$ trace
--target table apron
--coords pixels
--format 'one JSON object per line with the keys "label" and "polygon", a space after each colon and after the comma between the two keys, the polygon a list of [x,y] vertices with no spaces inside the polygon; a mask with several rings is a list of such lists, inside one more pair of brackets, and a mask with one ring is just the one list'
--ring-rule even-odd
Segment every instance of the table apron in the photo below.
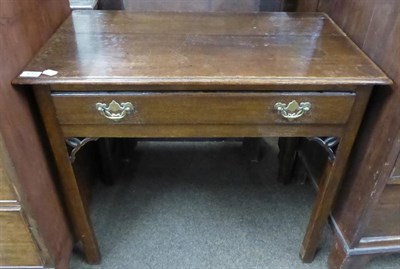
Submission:
{"label": "table apron", "polygon": [[296,125],[278,125],[274,124],[268,125],[212,125],[199,124],[197,125],[120,125],[116,127],[108,125],[61,125],[62,131],[65,137],[121,137],[144,138],[179,138],[194,137],[198,138],[227,137],[292,137],[331,136],[341,137],[345,129],[345,125],[317,125],[313,124],[307,125],[302,124]]}

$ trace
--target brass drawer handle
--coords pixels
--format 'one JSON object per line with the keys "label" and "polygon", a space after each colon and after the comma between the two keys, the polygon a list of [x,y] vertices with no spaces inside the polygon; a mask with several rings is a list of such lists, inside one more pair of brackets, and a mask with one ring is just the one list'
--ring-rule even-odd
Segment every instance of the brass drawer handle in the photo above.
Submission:
{"label": "brass drawer handle", "polygon": [[112,101],[107,107],[107,104],[103,103],[96,103],[96,108],[100,113],[102,115],[105,117],[114,121],[118,121],[122,119],[129,113],[133,112],[134,110],[134,106],[129,102],[124,102],[119,104],[119,103],[114,100],[112,100]]}
{"label": "brass drawer handle", "polygon": [[301,117],[302,116],[311,109],[311,103],[307,102],[301,102],[299,105],[297,101],[293,100],[287,106],[285,103],[281,103],[281,102],[276,103],[274,107],[281,116],[285,118],[289,121],[293,121],[293,120]]}

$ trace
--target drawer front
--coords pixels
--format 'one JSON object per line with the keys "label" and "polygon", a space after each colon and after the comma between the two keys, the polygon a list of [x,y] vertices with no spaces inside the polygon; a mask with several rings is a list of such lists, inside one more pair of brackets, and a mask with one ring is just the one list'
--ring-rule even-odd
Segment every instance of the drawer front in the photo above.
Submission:
{"label": "drawer front", "polygon": [[[53,93],[52,96],[58,119],[61,125],[70,125],[83,124],[87,125],[120,124],[204,124],[288,124],[345,124],[350,114],[355,98],[355,93],[334,93],[330,92],[322,93],[308,92],[296,93],[178,93]],[[295,114],[296,119],[287,119],[282,114],[288,117],[287,112]],[[281,114],[277,113],[280,106]]]}
{"label": "drawer front", "polygon": [[363,236],[366,237],[378,237],[393,236],[400,237],[400,205],[399,201],[400,193],[400,185],[386,185],[384,190],[379,198],[379,203],[373,208],[371,219],[367,226]]}
{"label": "drawer front", "polygon": [[28,228],[19,212],[0,212],[0,267],[4,267],[19,266],[23,267],[28,266],[42,266],[41,259],[37,252],[37,248],[34,243]]}

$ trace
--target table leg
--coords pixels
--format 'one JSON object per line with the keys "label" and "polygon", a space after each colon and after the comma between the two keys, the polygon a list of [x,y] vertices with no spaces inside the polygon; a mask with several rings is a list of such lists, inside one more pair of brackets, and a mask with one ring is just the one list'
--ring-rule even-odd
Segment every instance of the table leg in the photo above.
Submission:
{"label": "table leg", "polygon": [[319,245],[321,236],[329,215],[342,179],[346,169],[347,162],[361,122],[369,98],[371,87],[366,88],[360,88],[356,93],[356,98],[351,115],[345,128],[344,128],[340,143],[336,152],[336,158],[333,163],[328,162],[324,172],[313,208],[308,226],[305,234],[300,252],[300,256],[303,262],[307,263],[313,260],[317,249]]}
{"label": "table leg", "polygon": [[245,153],[247,159],[251,162],[256,163],[260,162],[263,156],[262,144],[263,138],[244,138],[243,141],[243,149]]}
{"label": "table leg", "polygon": [[106,185],[113,185],[115,181],[115,167],[114,169],[115,163],[115,157],[112,150],[112,146],[113,142],[108,138],[104,138],[106,139],[101,139],[98,141],[101,158],[102,180],[102,182]]}
{"label": "table leg", "polygon": [[100,155],[101,155],[102,181],[105,185],[109,185],[110,186],[115,184],[115,179],[119,177],[121,173],[125,168],[126,165],[131,162],[134,149],[136,148],[137,140],[130,138],[120,138],[116,139],[112,138],[103,138],[98,141]]}
{"label": "table leg", "polygon": [[91,264],[96,264],[100,263],[101,258],[96,239],[90,221],[88,213],[86,208],[70,161],[68,152],[62,132],[57,120],[54,106],[52,102],[49,88],[44,86],[36,86],[34,90],[39,109],[44,123],[55,160],[58,171],[59,180],[62,187],[62,192],[64,200],[76,238],[82,243],[84,254],[87,262]]}
{"label": "table leg", "polygon": [[288,184],[292,180],[292,176],[297,154],[297,149],[299,142],[299,137],[280,137],[278,142],[279,148],[279,154],[278,156],[279,162],[278,181],[283,184]]}

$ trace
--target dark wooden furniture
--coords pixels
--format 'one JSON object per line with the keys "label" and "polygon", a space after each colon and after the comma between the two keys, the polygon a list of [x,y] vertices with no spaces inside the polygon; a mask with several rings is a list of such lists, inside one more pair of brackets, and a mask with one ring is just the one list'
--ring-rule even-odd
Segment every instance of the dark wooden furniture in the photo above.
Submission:
{"label": "dark wooden furniture", "polygon": [[[392,128],[398,120],[391,112],[396,109],[399,100],[397,96],[391,96],[392,99],[381,112],[383,100],[390,97],[374,95],[368,107],[365,120],[360,129],[360,135],[353,152],[345,178],[332,214],[329,219],[335,234],[334,244],[329,257],[329,269],[356,269],[363,268],[373,258],[379,255],[394,253],[400,253],[400,199],[398,195],[400,190],[400,128]],[[302,181],[309,177],[317,191],[323,183],[323,170],[329,161],[327,151],[318,143],[302,138],[280,138],[281,162],[285,163],[286,169],[281,168],[281,178],[285,184],[295,178]],[[377,126],[382,126],[379,130],[374,130]]]}
{"label": "dark wooden furniture", "polygon": [[[329,269],[356,269],[363,268],[373,258],[379,255],[394,253],[400,253],[400,202],[398,194],[400,185],[398,172],[399,168],[400,134],[397,128],[396,138],[391,140],[393,148],[389,151],[382,151],[383,146],[379,145],[375,150],[371,147],[366,149],[366,139],[371,137],[363,132],[370,132],[372,128],[371,121],[367,119],[361,128],[361,138],[356,144],[343,185],[336,200],[333,213],[330,217],[330,223],[335,233],[334,243],[329,258]],[[323,183],[323,170],[328,161],[328,155],[324,148],[318,143],[302,138],[297,139],[281,138],[280,143],[282,153],[281,157],[287,168],[292,167],[281,174],[284,184],[294,179],[303,181],[307,178],[311,180],[317,191]],[[361,167],[359,154],[366,154],[367,159],[379,158],[382,163],[381,169],[371,173],[373,166]],[[377,105],[376,100],[371,101]],[[362,174],[368,172],[368,175]]]}
{"label": "dark wooden furniture", "polygon": [[[25,266],[37,266],[37,268],[43,268],[43,260],[47,260],[46,252],[39,252],[38,242],[33,237],[26,221],[26,214],[20,203],[16,192],[13,187],[11,178],[15,177],[16,173],[11,164],[10,156],[6,150],[2,136],[0,135],[0,267]],[[24,252],[24,256],[20,254]]]}
{"label": "dark wooden furniture", "polygon": [[34,102],[33,95],[28,92],[18,92],[11,84],[12,80],[43,45],[58,27],[68,16],[70,12],[67,0],[29,0],[16,0],[12,1],[0,1],[0,61],[2,65],[0,69],[0,268],[68,268],[71,254],[73,239],[70,232],[54,179],[54,168],[44,147],[46,140],[45,132],[38,128],[38,112],[34,108]]}
{"label": "dark wooden furniture", "polygon": [[312,261],[342,176],[373,85],[391,82],[339,29],[325,14],[252,13],[248,14],[204,14],[166,13],[150,14],[115,12],[73,12],[73,13],[24,70],[42,71],[48,68],[59,71],[55,77],[15,78],[14,85],[32,85],[54,154],[72,222],[83,245],[87,261],[94,264],[100,262],[100,253],[74,173],[65,138],[86,137],[78,146],[97,137],[216,137],[319,136],[334,135],[341,139],[335,162],[326,169],[326,179],[317,196],[300,252],[304,262]]}
{"label": "dark wooden furniture", "polygon": [[398,102],[399,104],[400,67],[399,63],[400,43],[396,40],[400,39],[400,1],[383,1],[376,0],[368,1],[364,3],[348,0],[343,1],[333,0],[319,0],[319,10],[329,13],[344,31],[396,82],[390,87],[381,87],[373,94],[355,149],[349,171],[346,176],[346,185],[342,188],[336,208],[333,212],[336,234],[336,242],[329,259],[329,263],[332,268],[362,268],[370,259],[380,255],[400,252],[400,191],[397,174],[398,166],[399,143],[398,139],[400,124]]}
{"label": "dark wooden furniture", "polygon": [[[271,11],[285,11],[286,7],[284,3],[288,2],[288,6],[295,7],[293,3],[290,5],[289,1],[279,0],[252,0],[232,1],[210,0],[154,0],[101,0],[97,2],[100,10],[123,10],[133,12],[225,12],[248,12]],[[98,142],[101,153],[102,162],[109,164],[102,167],[102,182],[107,185],[115,184],[113,178],[117,178],[118,174],[126,160],[130,158],[129,152],[132,152],[136,144],[136,139],[129,138],[123,139],[103,138]],[[256,144],[261,142],[263,138],[248,138],[244,143],[245,151],[249,151],[249,144],[254,156],[248,156],[253,159],[257,154],[257,148]],[[74,2],[89,2],[94,0],[75,0]]]}
{"label": "dark wooden furniture", "polygon": [[379,87],[372,96],[357,142],[343,188],[339,196],[338,202],[333,214],[336,230],[336,242],[329,259],[332,268],[362,268],[370,259],[379,255],[394,253],[400,253],[400,187],[398,177],[400,145],[399,137],[400,125],[400,85],[400,42],[400,2],[395,0],[385,1],[374,0],[361,3],[357,1],[320,0],[320,9],[329,13],[342,29],[395,81],[391,87]]}
{"label": "dark wooden furniture", "polygon": [[[360,142],[357,144],[351,169],[346,176],[346,183],[340,193],[338,201],[331,219],[335,233],[335,243],[329,257],[330,268],[351,269],[363,268],[375,256],[393,253],[400,253],[400,183],[399,179],[400,131],[399,127],[394,128],[387,125],[385,130],[381,124],[398,124],[399,119],[394,119],[391,112],[387,114],[382,114],[378,117],[384,117],[386,122],[373,123],[369,119],[362,130]],[[374,126],[380,125],[382,128],[371,134]],[[399,97],[391,97],[396,99],[396,104],[390,104],[398,107]],[[375,111],[380,108],[375,107]]]}
{"label": "dark wooden furniture", "polygon": [[[392,86],[379,87],[372,96],[354,148],[348,170],[344,178],[344,184],[338,196],[337,202],[332,213],[331,220],[335,233],[335,242],[329,258],[329,268],[354,269],[363,268],[373,258],[384,254],[400,253],[400,184],[399,180],[400,154],[400,133],[399,103],[400,67],[398,63],[400,58],[400,45],[398,41],[400,37],[400,1],[383,1],[376,0],[361,2],[346,0],[319,0],[319,10],[329,13],[338,24],[395,82]],[[301,139],[281,139],[281,145],[284,153],[281,157],[285,160],[287,165],[293,165],[301,170],[303,166],[317,182],[326,163],[326,153],[317,145]],[[284,170],[282,176],[285,181],[290,178]],[[301,175],[298,169],[294,169],[297,175]],[[297,156],[301,162],[295,162]]]}

